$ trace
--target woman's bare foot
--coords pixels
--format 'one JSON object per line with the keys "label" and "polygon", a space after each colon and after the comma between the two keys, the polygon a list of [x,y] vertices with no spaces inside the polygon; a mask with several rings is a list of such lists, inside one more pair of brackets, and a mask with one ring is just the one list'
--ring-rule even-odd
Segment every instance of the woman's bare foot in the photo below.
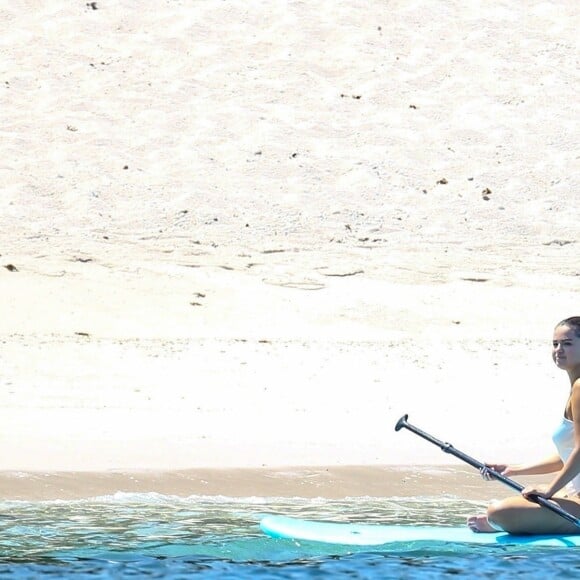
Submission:
{"label": "woman's bare foot", "polygon": [[490,524],[486,515],[477,515],[469,517],[467,521],[467,525],[473,532],[480,533],[496,533],[499,531]]}

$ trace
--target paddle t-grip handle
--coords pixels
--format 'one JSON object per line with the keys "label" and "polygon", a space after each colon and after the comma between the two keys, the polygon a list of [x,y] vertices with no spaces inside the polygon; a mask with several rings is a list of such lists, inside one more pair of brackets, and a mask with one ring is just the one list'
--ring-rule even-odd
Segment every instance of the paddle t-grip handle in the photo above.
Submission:
{"label": "paddle t-grip handle", "polygon": [[407,420],[408,418],[408,414],[405,414],[398,420],[395,427],[395,431],[398,431],[404,428],[408,425]]}

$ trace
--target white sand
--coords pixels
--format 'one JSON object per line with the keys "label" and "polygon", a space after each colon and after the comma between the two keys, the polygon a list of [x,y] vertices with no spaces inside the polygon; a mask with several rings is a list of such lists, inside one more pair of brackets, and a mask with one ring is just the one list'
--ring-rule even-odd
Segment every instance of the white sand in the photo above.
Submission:
{"label": "white sand", "polygon": [[60,471],[451,463],[453,459],[408,432],[394,433],[394,423],[405,412],[415,424],[483,460],[526,460],[552,451],[549,435],[561,413],[568,389],[566,376],[552,366],[549,350],[555,322],[580,312],[577,26],[578,2],[341,1],[316,3],[256,1],[97,0],[97,10],[70,0],[22,0],[0,8],[0,179],[0,264],[18,269],[0,268],[0,471]]}

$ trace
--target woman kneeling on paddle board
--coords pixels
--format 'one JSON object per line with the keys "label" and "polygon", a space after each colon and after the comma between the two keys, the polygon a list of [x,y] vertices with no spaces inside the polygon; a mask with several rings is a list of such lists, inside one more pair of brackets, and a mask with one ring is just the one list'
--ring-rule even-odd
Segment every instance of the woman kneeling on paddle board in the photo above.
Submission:
{"label": "woman kneeling on paddle board", "polygon": [[[487,514],[469,517],[467,524],[474,532],[490,532],[505,531],[515,534],[573,534],[580,533],[580,528],[526,498],[538,496],[554,501],[563,509],[576,517],[580,517],[580,316],[568,318],[558,323],[554,331],[552,354],[553,359],[558,368],[567,371],[571,385],[571,392],[564,411],[564,416],[553,437],[558,453],[538,463],[524,466],[514,466],[498,464],[488,466],[505,476],[557,473],[550,484],[540,488],[530,486],[523,489],[520,496],[513,497],[494,503],[488,507]],[[493,479],[492,475],[482,469],[482,474],[485,479]]]}

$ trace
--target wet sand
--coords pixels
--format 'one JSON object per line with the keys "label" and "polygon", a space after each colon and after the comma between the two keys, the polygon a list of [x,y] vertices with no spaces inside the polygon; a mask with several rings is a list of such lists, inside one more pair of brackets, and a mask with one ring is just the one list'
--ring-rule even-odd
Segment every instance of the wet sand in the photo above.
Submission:
{"label": "wet sand", "polygon": [[[29,500],[78,499],[110,495],[117,492],[138,493],[155,493],[185,497],[195,495],[238,497],[320,497],[334,499],[349,497],[389,497],[450,496],[483,501],[504,497],[513,493],[509,488],[499,482],[484,482],[475,471],[455,466],[397,466],[299,467],[280,469],[196,469],[166,472],[146,471],[122,472],[76,472],[44,473],[0,472],[0,497],[6,500]],[[527,477],[526,482],[543,481],[538,477]]]}

